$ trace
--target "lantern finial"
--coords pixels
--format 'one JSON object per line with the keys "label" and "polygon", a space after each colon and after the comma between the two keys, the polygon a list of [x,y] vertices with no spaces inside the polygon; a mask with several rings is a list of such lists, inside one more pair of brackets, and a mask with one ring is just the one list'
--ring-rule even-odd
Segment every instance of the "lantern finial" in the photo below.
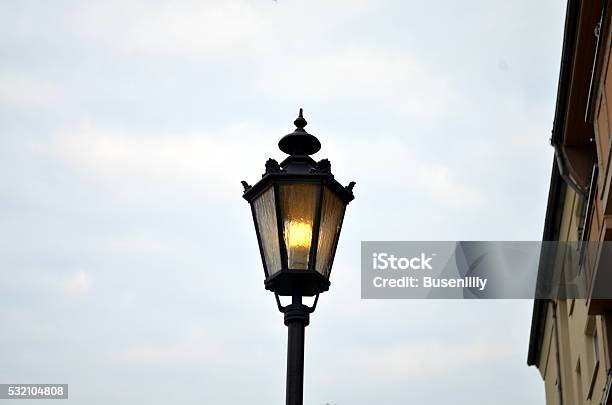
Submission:
{"label": "lantern finial", "polygon": [[303,130],[306,125],[307,125],[307,121],[304,119],[303,114],[303,110],[301,107],[299,110],[299,114],[298,118],[294,121],[295,126],[299,129]]}

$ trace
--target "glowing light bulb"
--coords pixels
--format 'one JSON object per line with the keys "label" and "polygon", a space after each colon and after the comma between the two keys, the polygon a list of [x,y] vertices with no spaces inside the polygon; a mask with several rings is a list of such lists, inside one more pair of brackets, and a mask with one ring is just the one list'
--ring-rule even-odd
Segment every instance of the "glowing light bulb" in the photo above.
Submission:
{"label": "glowing light bulb", "polygon": [[289,248],[305,248],[309,249],[311,244],[312,236],[312,228],[310,224],[302,222],[294,221],[289,221],[285,223],[285,234],[286,242]]}
{"label": "glowing light bulb", "polygon": [[287,247],[287,252],[289,264],[289,268],[294,269],[307,269],[309,257],[312,235],[312,226],[307,223],[299,221],[286,221],[284,228],[284,233],[285,243]]}

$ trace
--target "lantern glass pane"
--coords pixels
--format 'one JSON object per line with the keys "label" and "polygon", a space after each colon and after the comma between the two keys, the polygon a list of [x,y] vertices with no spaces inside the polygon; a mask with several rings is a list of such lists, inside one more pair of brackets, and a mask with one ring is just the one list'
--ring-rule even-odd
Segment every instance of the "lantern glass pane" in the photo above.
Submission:
{"label": "lantern glass pane", "polygon": [[283,221],[283,234],[285,245],[287,249],[288,269],[308,269],[310,250],[313,236],[312,232],[315,214],[317,193],[320,185],[314,184],[283,184],[279,186],[280,192],[281,209]]}
{"label": "lantern glass pane", "polygon": [[281,265],[278,230],[276,214],[276,209],[273,186],[263,193],[253,202],[263,251],[266,266],[269,276],[277,272],[281,269]]}
{"label": "lantern glass pane", "polygon": [[337,242],[340,230],[341,223],[344,213],[345,205],[339,197],[332,191],[328,187],[324,187],[321,213],[320,228],[317,249],[317,256],[315,266],[316,270],[324,276],[329,277],[331,266],[333,260],[334,248]]}

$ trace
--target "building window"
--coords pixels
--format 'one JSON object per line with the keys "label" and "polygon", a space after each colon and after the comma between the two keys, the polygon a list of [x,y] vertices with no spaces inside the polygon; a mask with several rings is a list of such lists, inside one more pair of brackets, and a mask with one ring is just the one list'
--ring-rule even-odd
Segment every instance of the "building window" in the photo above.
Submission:
{"label": "building window", "polygon": [[593,390],[597,379],[599,367],[600,354],[599,353],[599,342],[597,330],[596,322],[593,322],[592,330],[587,334],[590,335],[591,353],[591,360],[592,368],[590,381],[587,399],[591,399],[593,394]]}

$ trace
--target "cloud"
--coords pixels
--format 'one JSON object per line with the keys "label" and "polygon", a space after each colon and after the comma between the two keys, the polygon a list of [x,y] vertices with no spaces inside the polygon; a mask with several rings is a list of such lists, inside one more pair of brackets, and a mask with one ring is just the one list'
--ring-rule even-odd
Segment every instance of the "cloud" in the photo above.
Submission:
{"label": "cloud", "polygon": [[224,362],[229,359],[229,354],[226,349],[222,345],[211,342],[207,333],[203,330],[199,330],[174,342],[161,344],[143,342],[132,346],[124,350],[116,352],[112,356],[113,360],[120,363],[135,365],[153,365],[157,366],[164,365],[198,365]]}
{"label": "cloud", "polygon": [[[180,187],[196,193],[211,196],[228,192],[239,193],[241,189],[239,182],[245,175],[262,172],[266,155],[265,149],[271,147],[265,143],[257,141],[269,138],[269,132],[261,128],[244,124],[227,126],[215,134],[197,132],[143,136],[137,133],[99,128],[89,125],[85,125],[69,130],[64,130],[54,144],[41,146],[58,159],[67,163],[80,172],[91,175],[94,179],[115,187],[125,185],[127,192],[131,186],[156,184],[166,187]],[[231,164],[233,160],[241,162],[241,165]]]}
{"label": "cloud", "polygon": [[[167,189],[178,187],[196,194],[214,198],[224,198],[228,193],[233,194],[240,191],[239,180],[245,179],[252,183],[257,180],[256,175],[263,172],[263,163],[273,150],[275,141],[269,134],[283,134],[282,129],[268,129],[245,123],[225,127],[214,135],[207,133],[166,134],[153,136],[140,136],[134,133],[103,129],[88,125],[72,130],[65,130],[50,150],[55,156],[71,165],[75,170],[92,175],[94,179],[115,188],[129,191],[134,187],[152,184]],[[370,184],[388,189],[383,195],[395,195],[409,184],[411,192],[431,201],[453,207],[464,207],[477,206],[482,202],[481,192],[466,184],[443,163],[421,157],[411,151],[408,144],[393,140],[376,139],[365,141],[342,141],[343,137],[328,133],[325,154],[334,157],[334,166],[340,169],[352,166],[351,178],[358,178],[361,184]],[[356,164],[355,160],[368,155],[367,164]],[[350,179],[338,172],[339,179],[347,183]],[[384,176],[386,180],[383,184],[378,180]],[[237,165],[230,163],[238,161],[242,164]]]}
{"label": "cloud", "polygon": [[324,100],[348,100],[373,103],[381,103],[393,110],[420,116],[430,117],[445,110],[455,98],[454,91],[449,80],[442,74],[436,71],[405,51],[363,48],[349,48],[318,55],[311,55],[305,60],[288,61],[280,70],[267,69],[267,74],[263,76],[259,84],[261,91],[276,97],[285,97],[294,94],[313,99]]}
{"label": "cloud", "polygon": [[361,139],[339,143],[333,133],[327,145],[328,155],[336,157],[333,162],[335,167],[340,168],[352,167],[351,176],[357,179],[360,186],[366,184],[385,190],[367,190],[366,193],[376,193],[387,196],[416,195],[429,201],[455,208],[472,208],[480,206],[483,200],[482,191],[474,185],[469,183],[469,178],[464,177],[465,173],[453,169],[452,163],[448,163],[435,154],[429,154],[421,155],[412,150],[410,142],[403,142],[395,139],[377,138],[365,140]]}
{"label": "cloud", "polygon": [[371,350],[365,354],[361,354],[359,364],[364,366],[372,373],[376,375],[385,375],[391,380],[404,381],[409,378],[417,377],[422,378],[433,377],[441,377],[447,373],[455,372],[459,369],[468,368],[474,369],[483,367],[482,363],[495,363],[510,355],[517,354],[517,348],[502,344],[468,344],[458,345],[445,342],[425,345],[415,343],[409,347],[404,347],[376,350]]}
{"label": "cloud", "polygon": [[88,293],[91,287],[92,283],[92,279],[89,273],[83,271],[79,271],[68,278],[63,284],[63,290],[67,296],[79,296],[84,295]]}
{"label": "cloud", "polygon": [[233,1],[207,1],[174,3],[141,1],[120,2],[116,1],[84,3],[73,12],[71,19],[77,26],[77,30],[86,37],[127,54],[183,55],[204,56],[212,54],[229,54],[239,52],[257,51],[268,45],[264,38],[271,38],[270,31],[253,5],[249,1],[235,0]]}
{"label": "cloud", "polygon": [[0,75],[0,104],[14,105],[22,107],[43,106],[49,106],[57,104],[63,98],[62,91],[52,83],[35,79],[30,77],[25,77],[13,75]]}
{"label": "cloud", "polygon": [[[286,1],[258,0],[215,0],[171,2],[133,1],[127,2],[114,0],[102,2],[83,2],[67,15],[67,26],[73,26],[78,35],[117,51],[131,55],[178,55],[201,58],[211,58],[224,57],[232,59],[239,59],[254,55],[261,56],[261,52],[278,51],[282,54],[284,49],[295,46],[296,42],[304,44],[308,38],[328,36],[327,33],[338,30],[340,23],[356,14],[364,14],[378,7],[375,3],[362,0],[312,1],[301,3]],[[316,21],[318,29],[313,32],[308,21]]]}

